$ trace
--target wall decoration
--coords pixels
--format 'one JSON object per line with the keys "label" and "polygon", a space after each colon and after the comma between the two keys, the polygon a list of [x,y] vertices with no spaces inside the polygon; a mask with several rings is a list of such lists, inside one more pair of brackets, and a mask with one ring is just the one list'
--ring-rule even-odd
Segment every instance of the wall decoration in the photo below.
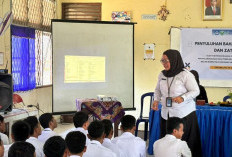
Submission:
{"label": "wall decoration", "polygon": [[153,60],[155,59],[155,52],[154,54],[155,48],[155,44],[154,43],[152,44],[148,44],[144,43],[144,60],[150,59]]}
{"label": "wall decoration", "polygon": [[223,0],[203,0],[203,5],[202,9],[203,15],[203,20],[222,20],[223,6]]}
{"label": "wall decoration", "polygon": [[162,7],[161,5],[161,9],[158,13],[158,15],[161,17],[158,19],[165,21],[167,19],[167,15],[170,13],[169,10],[166,9],[166,5],[163,5]]}
{"label": "wall decoration", "polygon": [[119,12],[115,11],[113,12],[112,13],[112,21],[119,22],[131,22],[131,12],[129,11],[121,11]]}

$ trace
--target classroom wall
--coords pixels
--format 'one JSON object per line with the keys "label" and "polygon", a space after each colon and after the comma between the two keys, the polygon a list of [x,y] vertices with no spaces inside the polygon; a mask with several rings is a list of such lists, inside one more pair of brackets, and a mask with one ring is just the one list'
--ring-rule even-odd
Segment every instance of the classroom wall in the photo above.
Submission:
{"label": "classroom wall", "polygon": [[[159,61],[163,52],[170,47],[170,37],[168,34],[171,26],[181,27],[231,27],[232,23],[232,4],[229,4],[229,0],[224,0],[224,16],[222,21],[202,21],[202,1],[190,0],[186,1],[176,0],[167,0],[167,8],[170,12],[166,21],[159,20],[157,16],[157,20],[141,20],[141,14],[156,14],[160,10],[160,6],[164,5],[165,1],[163,0],[145,0],[141,1],[135,0],[115,0],[117,1],[109,0],[57,0],[57,10],[58,18],[61,18],[61,2],[102,2],[102,21],[111,21],[111,11],[132,11],[133,22],[138,22],[135,26],[135,69],[135,106],[138,110],[129,112],[138,118],[140,102],[140,97],[144,92],[153,91],[156,85],[158,75],[163,68]],[[19,92],[26,104],[34,104],[39,103],[41,108],[46,112],[51,112],[52,104],[52,87],[45,87],[26,92]],[[10,41],[10,31],[8,30],[4,36],[0,36],[0,52],[4,52],[4,65],[8,59],[8,69],[10,69],[11,62]],[[211,100],[216,102],[222,99],[228,92],[228,88],[206,88],[210,102]],[[155,54],[156,60],[153,61],[149,60],[143,61],[143,43],[155,43],[156,47]],[[4,0],[3,12],[10,10],[10,1],[6,1]],[[1,18],[4,15],[0,14]],[[5,66],[0,66],[1,69]]]}
{"label": "classroom wall", "polygon": [[[166,21],[159,20],[157,16],[157,20],[142,20],[140,15],[147,14],[156,14],[160,10],[161,6],[165,4],[165,0],[117,0],[115,1],[109,0],[59,0],[57,2],[57,14],[60,19],[61,17],[61,3],[84,2],[102,2],[102,21],[111,21],[111,15],[112,11],[132,11],[132,22],[138,22],[135,26],[135,58],[134,56],[135,65],[134,70],[135,68],[135,107],[139,109],[140,103],[140,98],[142,94],[146,92],[153,91],[156,85],[158,75],[163,68],[159,60],[161,59],[162,52],[169,48],[170,48],[170,37],[168,34],[171,26],[180,27],[231,27],[232,23],[232,4],[229,4],[229,0],[224,0],[224,16],[222,21],[202,21],[202,1],[190,0],[186,1],[180,0],[167,0],[167,9],[171,12],[168,16]],[[224,96],[228,93],[228,88],[206,88],[208,95],[210,101],[221,101]],[[155,43],[156,45],[155,55],[156,59],[153,61],[149,60],[143,61],[143,43]],[[139,113],[138,109],[134,112],[130,112],[138,117]]]}

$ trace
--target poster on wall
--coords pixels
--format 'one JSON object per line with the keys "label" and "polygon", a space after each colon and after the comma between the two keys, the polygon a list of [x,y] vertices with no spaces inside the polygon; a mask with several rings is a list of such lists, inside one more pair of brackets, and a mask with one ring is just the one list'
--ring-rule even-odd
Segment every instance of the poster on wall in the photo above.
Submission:
{"label": "poster on wall", "polygon": [[123,11],[117,12],[119,11],[115,11],[113,12],[112,13],[112,21],[117,22],[130,22],[131,20],[131,12],[129,11]]}
{"label": "poster on wall", "polygon": [[155,58],[155,44],[146,44],[145,42],[144,47],[144,60],[148,60],[149,59],[154,60]]}
{"label": "poster on wall", "polygon": [[221,87],[232,87],[232,33],[232,29],[222,29],[214,28],[210,29],[202,28],[181,28],[181,45],[180,49],[184,62],[185,66],[191,69],[198,71],[202,84],[206,86]]}

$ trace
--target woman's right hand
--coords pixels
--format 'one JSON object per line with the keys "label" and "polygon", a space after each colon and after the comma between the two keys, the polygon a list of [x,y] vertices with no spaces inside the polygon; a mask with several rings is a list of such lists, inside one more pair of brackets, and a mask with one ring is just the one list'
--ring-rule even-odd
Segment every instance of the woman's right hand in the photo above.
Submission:
{"label": "woman's right hand", "polygon": [[159,102],[158,101],[154,101],[153,104],[152,109],[157,111],[158,110],[158,106]]}

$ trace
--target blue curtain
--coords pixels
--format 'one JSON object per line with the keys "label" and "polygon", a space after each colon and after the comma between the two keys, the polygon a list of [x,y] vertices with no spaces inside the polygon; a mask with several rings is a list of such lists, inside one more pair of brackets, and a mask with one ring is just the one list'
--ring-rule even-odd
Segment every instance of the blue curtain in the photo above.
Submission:
{"label": "blue curtain", "polygon": [[26,91],[34,89],[36,87],[35,68],[35,29],[32,28],[22,27],[12,25],[11,27],[12,41],[12,69],[13,83],[13,87],[14,91]]}

